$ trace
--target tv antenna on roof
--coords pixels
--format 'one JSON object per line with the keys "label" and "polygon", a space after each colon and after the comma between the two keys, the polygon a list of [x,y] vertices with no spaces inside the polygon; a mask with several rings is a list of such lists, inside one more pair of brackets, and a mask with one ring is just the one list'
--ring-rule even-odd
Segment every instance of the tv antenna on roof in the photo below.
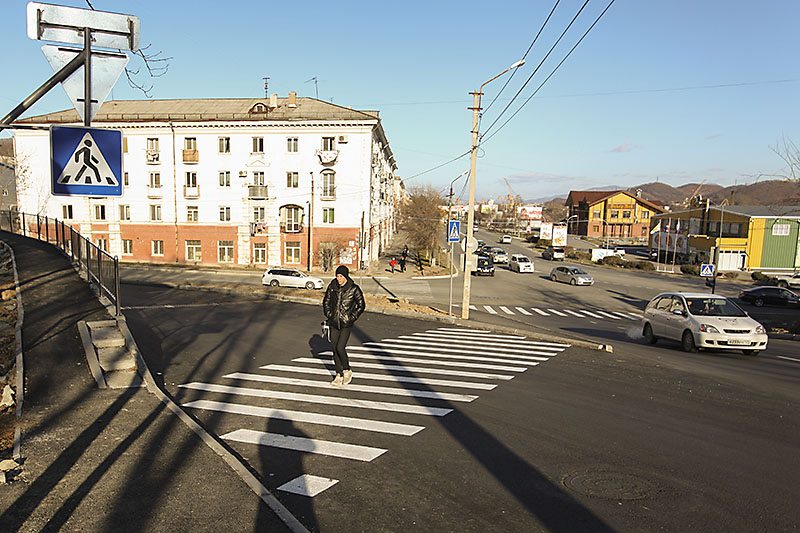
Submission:
{"label": "tv antenna on roof", "polygon": [[315,76],[305,82],[306,83],[313,81],[315,85],[315,98],[318,99],[318,78]]}
{"label": "tv antenna on roof", "polygon": [[265,98],[269,98],[268,83],[269,77],[263,77],[264,82]]}

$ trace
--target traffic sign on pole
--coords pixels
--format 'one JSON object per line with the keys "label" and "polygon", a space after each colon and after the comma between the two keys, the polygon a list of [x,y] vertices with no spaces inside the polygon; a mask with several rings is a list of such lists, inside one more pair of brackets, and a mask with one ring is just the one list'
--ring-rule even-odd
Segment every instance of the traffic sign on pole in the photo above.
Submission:
{"label": "traffic sign on pole", "polygon": [[700,270],[700,276],[703,277],[713,277],[714,275],[714,265],[712,264],[702,264]]}
{"label": "traffic sign on pole", "polygon": [[455,220],[451,220],[448,224],[448,242],[452,243],[460,241],[460,221]]}
{"label": "traffic sign on pole", "polygon": [[52,195],[122,196],[122,131],[93,128],[52,126],[50,135],[51,147],[51,163]]}

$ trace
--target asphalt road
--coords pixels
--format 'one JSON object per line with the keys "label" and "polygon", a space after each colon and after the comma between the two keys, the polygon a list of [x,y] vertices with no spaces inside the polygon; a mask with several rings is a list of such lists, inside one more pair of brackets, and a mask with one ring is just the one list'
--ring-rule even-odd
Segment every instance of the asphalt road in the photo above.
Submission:
{"label": "asphalt road", "polygon": [[[218,402],[193,404],[192,413],[246,458],[268,487],[311,529],[327,531],[375,530],[502,531],[796,530],[800,525],[800,509],[794,504],[800,468],[800,403],[796,364],[780,358],[687,354],[661,344],[651,347],[616,339],[614,354],[568,347],[532,363],[533,349],[522,340],[449,332],[441,324],[366,313],[350,341],[351,353],[369,354],[371,342],[383,342],[382,358],[365,367],[370,358],[354,358],[355,385],[396,389],[334,389],[323,384],[330,377],[320,373],[328,346],[317,334],[322,313],[317,307],[189,291],[123,285],[124,312],[139,346],[153,370],[162,373],[166,387],[181,402]],[[416,433],[403,435],[333,423],[293,419],[292,411],[386,421]],[[509,376],[512,371],[469,368],[467,364],[488,364],[468,357],[491,358],[528,369],[506,380],[460,376],[457,372],[485,372]],[[304,474],[339,481],[313,496],[301,496],[278,488]],[[257,432],[314,440],[313,446],[301,452],[269,440],[268,446],[241,442]],[[381,453],[367,461],[326,454],[324,441],[359,446],[358,453]],[[413,408],[453,409],[443,417],[364,407],[376,400]],[[497,385],[489,391],[442,384],[433,379]],[[607,324],[575,332],[586,335],[601,335]],[[402,396],[416,391],[440,396],[434,399]],[[222,404],[237,404],[237,412],[212,410]],[[426,379],[418,383],[392,381],[399,377]],[[339,404],[335,397],[357,402]],[[405,365],[403,372],[388,365]],[[404,349],[389,350],[393,342]]]}

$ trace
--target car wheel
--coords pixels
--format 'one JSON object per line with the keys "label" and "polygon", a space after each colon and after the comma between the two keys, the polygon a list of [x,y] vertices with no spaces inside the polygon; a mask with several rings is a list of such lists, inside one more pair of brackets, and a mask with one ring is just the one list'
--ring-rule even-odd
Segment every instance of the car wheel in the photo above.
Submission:
{"label": "car wheel", "polygon": [[764,305],[764,301],[763,298],[756,298],[753,303],[756,307],[761,307]]}
{"label": "car wheel", "polygon": [[314,288],[314,283],[312,282],[308,282],[305,284],[305,288],[309,290],[315,289]]}
{"label": "car wheel", "polygon": [[754,356],[758,355],[759,351],[760,350],[747,349],[743,349],[742,352],[745,355],[749,355]]}
{"label": "car wheel", "polygon": [[573,277],[570,281],[570,285],[575,286],[577,283],[575,279]]}
{"label": "car wheel", "polygon": [[789,287],[788,282],[782,280],[777,283],[777,286],[781,288],[785,288],[785,289]]}
{"label": "car wheel", "polygon": [[556,275],[552,274],[551,273],[550,279],[555,282],[556,281],[557,281]]}
{"label": "car wheel", "polygon": [[494,277],[494,272],[490,273],[490,276],[493,277]]}
{"label": "car wheel", "polygon": [[644,327],[643,331],[643,335],[646,341],[650,344],[655,344],[658,339],[653,333],[651,325],[648,322]]}
{"label": "car wheel", "polygon": [[275,287],[277,287],[279,284],[278,280],[274,279],[270,281],[270,286]]}
{"label": "car wheel", "polygon": [[686,329],[683,334],[681,343],[682,347],[685,352],[692,352],[696,351],[695,341],[692,332]]}

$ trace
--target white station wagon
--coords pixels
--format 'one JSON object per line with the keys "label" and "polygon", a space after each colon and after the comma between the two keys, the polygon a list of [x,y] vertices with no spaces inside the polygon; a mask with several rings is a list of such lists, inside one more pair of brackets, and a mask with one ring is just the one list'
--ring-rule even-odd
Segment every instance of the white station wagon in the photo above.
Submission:
{"label": "white station wagon", "polygon": [[294,268],[278,267],[267,268],[262,277],[262,284],[265,285],[275,286],[294,287],[310,289],[321,289],[323,286],[323,281],[319,278],[313,277]]}
{"label": "white station wagon", "polygon": [[642,334],[651,345],[661,338],[679,341],[686,352],[709,348],[729,350],[733,349],[740,350],[747,355],[754,355],[767,347],[768,338],[764,327],[734,303],[726,298],[715,294],[691,293],[663,293],[650,300],[644,312],[642,322]]}
{"label": "white station wagon", "polygon": [[534,264],[527,256],[520,254],[513,254],[509,262],[509,269],[513,271],[521,272],[534,272]]}

